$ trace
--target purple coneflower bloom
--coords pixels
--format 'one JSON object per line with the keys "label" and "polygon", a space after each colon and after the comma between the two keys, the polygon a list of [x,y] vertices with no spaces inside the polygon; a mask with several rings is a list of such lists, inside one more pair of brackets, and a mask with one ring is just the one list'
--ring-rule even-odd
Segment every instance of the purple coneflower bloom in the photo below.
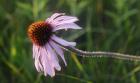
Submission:
{"label": "purple coneflower bloom", "polygon": [[50,75],[51,77],[55,76],[55,70],[60,71],[61,69],[61,67],[59,63],[58,56],[60,56],[64,62],[65,65],[67,65],[67,64],[64,57],[64,53],[62,47],[59,45],[68,46],[76,46],[76,43],[74,42],[69,42],[62,39],[58,37],[54,34],[55,31],[65,29],[65,30],[70,29],[81,29],[78,25],[74,23],[74,22],[78,21],[77,17],[69,16],[67,16],[63,13],[55,13],[49,18],[44,21],[42,21],[36,22],[30,25],[28,31],[28,35],[31,40],[33,44],[33,57],[35,61],[35,66],[38,72],[43,72],[45,76]]}

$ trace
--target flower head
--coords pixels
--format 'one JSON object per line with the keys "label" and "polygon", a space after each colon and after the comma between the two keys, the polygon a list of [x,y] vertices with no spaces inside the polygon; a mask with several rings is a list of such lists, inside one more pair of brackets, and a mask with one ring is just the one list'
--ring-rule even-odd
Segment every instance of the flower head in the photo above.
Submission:
{"label": "flower head", "polygon": [[43,72],[45,76],[50,75],[51,77],[55,76],[55,70],[60,71],[61,69],[61,65],[60,67],[58,56],[60,56],[64,62],[65,65],[67,65],[67,64],[64,57],[64,53],[62,47],[59,45],[68,46],[76,46],[76,43],[74,42],[70,42],[66,41],[61,38],[57,37],[54,33],[55,31],[63,29],[67,30],[68,29],[81,29],[81,27],[80,27],[76,24],[74,22],[78,21],[77,17],[69,16],[67,16],[63,13],[55,13],[50,17],[43,21],[36,22],[30,25],[28,29],[28,35],[31,40],[33,44],[33,56],[35,64],[35,66],[38,72]]}

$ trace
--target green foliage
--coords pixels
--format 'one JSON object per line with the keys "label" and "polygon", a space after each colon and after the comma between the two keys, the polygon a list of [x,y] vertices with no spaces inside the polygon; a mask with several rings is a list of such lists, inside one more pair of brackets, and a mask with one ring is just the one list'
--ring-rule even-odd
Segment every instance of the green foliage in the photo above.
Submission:
{"label": "green foliage", "polygon": [[94,51],[92,50],[112,51],[131,54],[139,55],[140,53],[140,13],[139,15],[140,9],[139,0],[0,0],[0,24],[1,28],[0,33],[0,83],[47,83],[45,82],[53,83],[57,82],[57,83],[61,82],[68,83],[75,83],[79,82],[86,83],[140,83],[140,63],[138,62],[125,61],[108,58],[86,58],[78,57],[73,53],[68,53],[66,52],[65,56],[68,63],[68,67],[63,67],[61,72],[57,72],[55,78],[45,77],[36,71],[34,65],[32,57],[32,45],[27,36],[27,29],[30,24],[35,21],[41,20],[45,20],[49,16],[55,12],[66,12],[67,14],[76,16],[81,20],[77,23],[84,29],[82,30],[72,31],[61,34],[60,35],[66,39],[72,41],[76,41],[78,48],[85,50]]}

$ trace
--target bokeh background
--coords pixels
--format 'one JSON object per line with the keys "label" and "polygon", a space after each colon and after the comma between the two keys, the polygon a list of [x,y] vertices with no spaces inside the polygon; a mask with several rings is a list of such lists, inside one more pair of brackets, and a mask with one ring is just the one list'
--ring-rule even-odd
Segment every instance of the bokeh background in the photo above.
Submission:
{"label": "bokeh background", "polygon": [[140,55],[140,0],[0,0],[0,83],[140,83],[140,62],[134,61],[113,59],[111,58],[89,58],[79,57],[72,53],[66,52],[65,55],[68,65],[66,68],[61,61],[62,69],[60,72],[56,72],[56,76],[52,78],[48,76],[48,77],[43,76],[42,73],[38,73],[35,68],[32,56],[32,44],[29,40],[27,36],[27,30],[29,25],[33,22],[41,20],[44,20],[52,14],[56,12],[64,12],[68,15],[76,16],[79,18],[79,22],[76,22],[84,29],[80,30],[70,30],[67,32],[60,31],[57,34],[67,40],[72,41],[77,41],[77,48],[84,50],[93,51],[97,51],[99,50],[104,51],[108,51],[124,53],[136,55]]}

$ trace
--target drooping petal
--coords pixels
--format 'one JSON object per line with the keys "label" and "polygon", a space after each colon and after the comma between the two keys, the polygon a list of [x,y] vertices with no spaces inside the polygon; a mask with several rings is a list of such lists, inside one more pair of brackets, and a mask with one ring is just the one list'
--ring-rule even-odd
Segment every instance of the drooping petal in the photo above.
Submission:
{"label": "drooping petal", "polygon": [[60,67],[58,58],[55,52],[49,44],[46,46],[48,50],[48,52],[51,56],[51,62],[54,68],[59,71],[61,70],[61,67]]}
{"label": "drooping petal", "polygon": [[68,23],[72,23],[78,21],[78,18],[77,17],[69,16],[61,16],[53,20],[55,24],[53,25],[57,25],[55,26]]}
{"label": "drooping petal", "polygon": [[60,16],[53,20],[56,21],[65,21],[73,19],[78,20],[78,18],[73,16],[69,16],[63,15],[64,16]]}
{"label": "drooping petal", "polygon": [[35,59],[35,66],[38,72],[39,72],[43,71],[43,67],[42,67],[40,58],[41,56],[40,55],[40,51],[39,51],[38,55]]}
{"label": "drooping petal", "polygon": [[61,57],[64,62],[65,66],[67,65],[67,64],[64,57],[64,53],[62,49],[63,48],[59,48],[61,47],[55,43],[54,42],[50,40],[50,44],[57,54]]}
{"label": "drooping petal", "polygon": [[47,74],[51,76],[51,77],[55,76],[55,72],[51,62],[50,56],[51,56],[48,52],[48,50],[44,47],[42,47],[41,52],[41,57],[42,55],[41,60],[44,70],[44,73],[45,77]]}
{"label": "drooping petal", "polygon": [[59,25],[53,28],[53,32],[58,31],[56,30],[66,29],[64,30],[71,29],[81,29],[81,27],[74,23],[69,23],[65,24]]}
{"label": "drooping petal", "polygon": [[43,70],[43,68],[41,64],[40,57],[41,57],[40,54],[40,47],[39,47],[34,44],[33,47],[33,57],[35,61],[33,62],[35,62],[35,66],[38,72],[44,71]]}
{"label": "drooping petal", "polygon": [[65,40],[54,35],[52,35],[51,39],[60,44],[66,46],[76,46],[76,43],[75,42],[71,42],[65,41]]}
{"label": "drooping petal", "polygon": [[33,45],[33,49],[32,47],[33,53],[33,57],[34,59],[38,51],[38,47],[34,44]]}
{"label": "drooping petal", "polygon": [[39,47],[34,44],[33,47],[33,57],[36,61],[39,57],[41,55],[39,54],[40,50],[40,47]]}
{"label": "drooping petal", "polygon": [[46,22],[50,23],[54,21],[53,20],[59,16],[64,15],[66,14],[64,13],[54,13],[50,18],[46,19]]}

